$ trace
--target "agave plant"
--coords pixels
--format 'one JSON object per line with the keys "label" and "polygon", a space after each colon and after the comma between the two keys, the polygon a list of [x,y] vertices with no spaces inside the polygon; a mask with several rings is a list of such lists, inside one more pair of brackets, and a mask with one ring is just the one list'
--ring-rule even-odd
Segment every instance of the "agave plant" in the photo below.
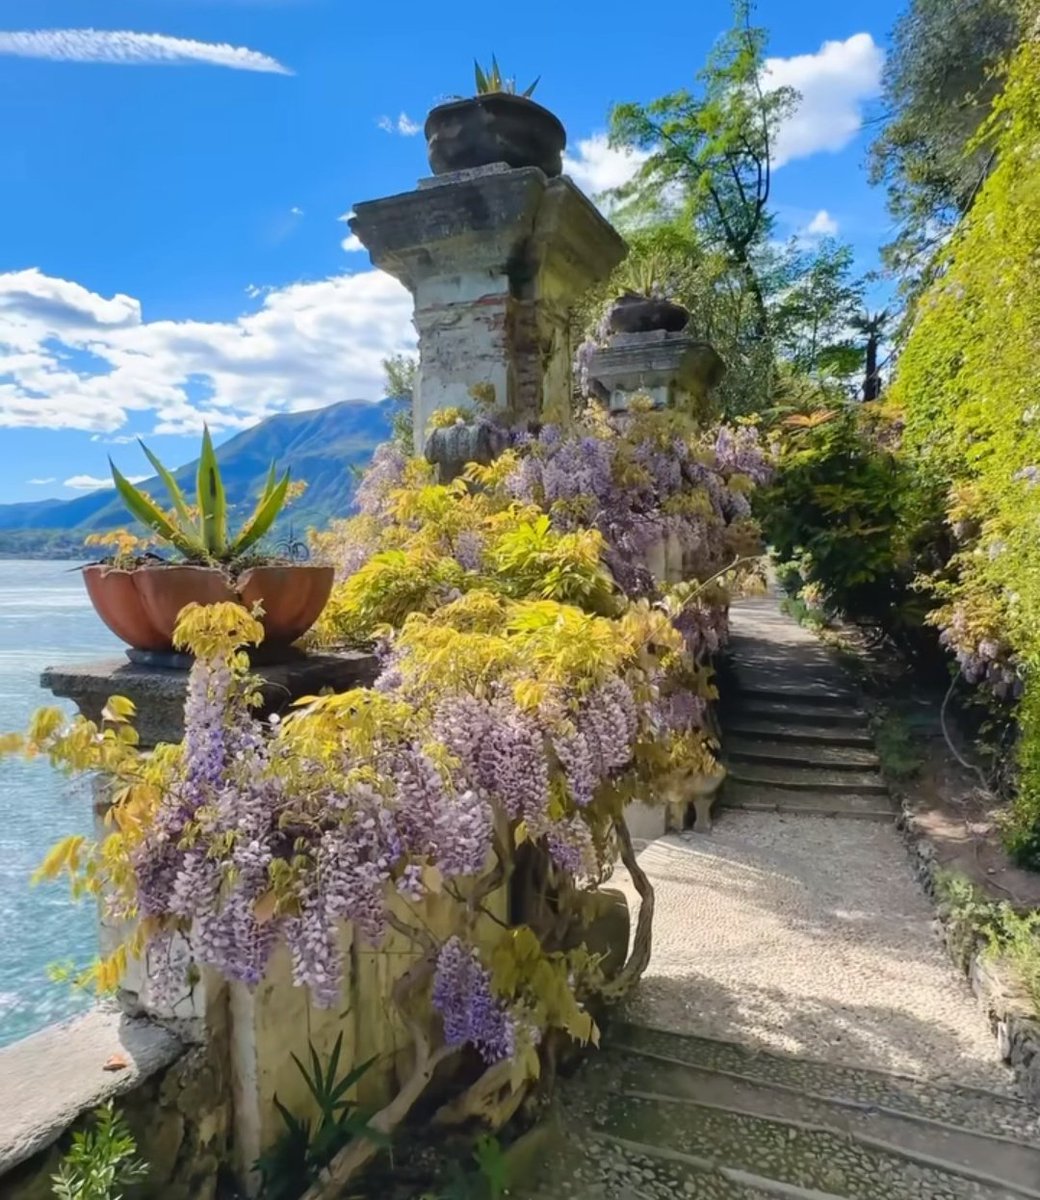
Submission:
{"label": "agave plant", "polygon": [[526,98],[531,97],[540,80],[539,76],[523,93],[518,93],[515,78],[503,78],[496,56],[492,55],[491,66],[488,70],[483,69],[477,61],[474,62],[477,95],[481,95],[494,93],[519,94]]}
{"label": "agave plant", "polygon": [[238,558],[268,532],[286,502],[290,484],[289,470],[279,479],[272,463],[263,491],[252,514],[234,538],[228,535],[226,494],[209,431],[205,427],[198,466],[195,507],[191,507],[173,475],[141,441],[142,449],[170,495],[173,510],[167,513],[146,493],[132,484],[109,460],[112,476],[119,495],[132,516],[192,562],[230,562]]}

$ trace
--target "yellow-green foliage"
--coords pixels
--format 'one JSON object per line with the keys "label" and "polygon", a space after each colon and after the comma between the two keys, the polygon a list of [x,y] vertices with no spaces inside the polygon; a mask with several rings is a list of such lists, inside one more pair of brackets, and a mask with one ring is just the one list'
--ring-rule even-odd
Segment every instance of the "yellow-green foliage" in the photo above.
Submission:
{"label": "yellow-green foliage", "polygon": [[[484,588],[515,598],[533,596],[579,605],[607,615],[620,609],[612,580],[601,564],[602,538],[595,529],[561,533],[552,529],[549,518],[535,507],[505,501],[485,487],[458,480],[448,486],[422,482],[396,490],[391,501],[392,521],[381,526],[362,515],[315,539],[319,553],[336,556],[336,543],[359,541],[369,546],[371,557],[335,589],[316,632],[323,642],[370,643],[384,627],[398,628],[410,613],[432,613],[455,593]],[[480,569],[465,571],[451,552],[461,537],[473,538],[479,547]],[[480,472],[481,478],[492,479],[491,470]]]}
{"label": "yellow-green foliage", "polygon": [[955,627],[954,644],[967,657],[996,636],[1025,679],[1026,694],[1021,708],[1020,791],[1013,840],[1025,857],[1040,866],[1040,487],[1040,397],[1036,387],[1040,344],[1040,41],[1024,43],[1011,63],[1004,90],[983,137],[995,136],[995,166],[946,251],[942,275],[923,298],[891,395],[893,407],[905,418],[904,458],[916,474],[916,487],[906,504],[908,523],[929,506],[929,497],[942,496],[962,544],[937,592],[944,606],[935,620],[947,629]]}

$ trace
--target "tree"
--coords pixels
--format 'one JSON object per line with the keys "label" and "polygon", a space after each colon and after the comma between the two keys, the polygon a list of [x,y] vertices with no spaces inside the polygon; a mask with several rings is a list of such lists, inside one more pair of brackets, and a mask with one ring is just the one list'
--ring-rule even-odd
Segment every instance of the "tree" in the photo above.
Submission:
{"label": "tree", "polygon": [[885,251],[890,266],[906,278],[912,290],[927,274],[929,264],[954,225],[970,206],[994,161],[993,139],[973,140],[990,112],[1001,85],[1001,67],[1018,42],[1022,31],[1020,0],[911,0],[909,9],[896,26],[885,76],[884,98],[889,114],[888,122],[872,148],[872,179],[887,186],[890,210],[899,223],[898,235]]}
{"label": "tree", "polygon": [[722,249],[728,262],[738,272],[753,305],[754,336],[763,341],[769,336],[766,300],[755,266],[755,256],[767,239],[771,225],[769,210],[774,140],[779,123],[795,104],[798,95],[787,87],[765,92],[762,82],[766,30],[752,26],[749,0],[734,0],[734,26],[718,43],[698,77],[700,86],[696,93],[682,88],[645,105],[633,102],[616,105],[610,116],[612,145],[645,151],[648,156],[633,180],[618,191],[630,214],[678,217],[697,225],[709,247]]}
{"label": "tree", "polygon": [[880,345],[890,326],[892,318],[888,309],[873,313],[865,312],[856,315],[851,322],[852,328],[866,338],[864,357],[864,380],[862,388],[863,400],[867,402],[876,400],[881,396],[882,384],[878,360]]}
{"label": "tree", "polygon": [[863,283],[853,277],[854,257],[851,247],[827,237],[811,253],[803,250],[795,243],[788,247],[786,269],[792,280],[778,295],[769,315],[778,349],[792,365],[811,375],[827,369],[842,378],[859,367],[861,355],[850,339],[852,322],[862,302]]}
{"label": "tree", "polygon": [[392,420],[392,440],[408,453],[414,450],[413,397],[418,378],[419,361],[417,356],[399,353],[383,358],[384,386],[387,398],[399,401],[401,406],[394,414]]}
{"label": "tree", "polygon": [[385,393],[388,398],[399,400],[412,399],[418,373],[418,358],[414,355],[399,353],[388,356],[382,360]]}

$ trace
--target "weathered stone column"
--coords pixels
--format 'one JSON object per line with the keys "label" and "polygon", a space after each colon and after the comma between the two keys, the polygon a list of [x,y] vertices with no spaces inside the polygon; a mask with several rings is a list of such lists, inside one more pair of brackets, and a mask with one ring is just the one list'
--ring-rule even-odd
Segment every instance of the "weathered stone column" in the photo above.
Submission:
{"label": "weathered stone column", "polygon": [[415,191],[359,204],[350,226],[369,251],[373,264],[399,279],[414,295],[420,357],[419,381],[414,405],[416,449],[424,450],[428,421],[436,410],[449,407],[473,408],[473,387],[493,396],[496,412],[514,426],[548,418],[565,419],[570,410],[573,351],[569,317],[576,299],[594,283],[607,277],[627,251],[622,238],[589,200],[566,176],[550,180],[538,167],[514,169],[498,165],[421,180]]}

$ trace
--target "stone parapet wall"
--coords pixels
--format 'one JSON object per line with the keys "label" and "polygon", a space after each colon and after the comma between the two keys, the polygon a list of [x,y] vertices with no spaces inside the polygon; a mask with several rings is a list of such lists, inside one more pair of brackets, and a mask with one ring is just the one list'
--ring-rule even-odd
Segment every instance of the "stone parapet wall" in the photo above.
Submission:
{"label": "stone parapet wall", "polygon": [[164,1200],[214,1200],[221,1164],[227,1162],[232,1112],[226,1033],[214,1019],[206,1045],[188,1046],[161,1025],[128,1018],[113,1008],[99,1008],[0,1050],[0,1196],[5,1200],[49,1200],[53,1193],[51,1180],[76,1130],[88,1127],[93,1110],[112,1099],[136,1137],[139,1156],[150,1166],[147,1180],[126,1192],[127,1200],[152,1196]]}

